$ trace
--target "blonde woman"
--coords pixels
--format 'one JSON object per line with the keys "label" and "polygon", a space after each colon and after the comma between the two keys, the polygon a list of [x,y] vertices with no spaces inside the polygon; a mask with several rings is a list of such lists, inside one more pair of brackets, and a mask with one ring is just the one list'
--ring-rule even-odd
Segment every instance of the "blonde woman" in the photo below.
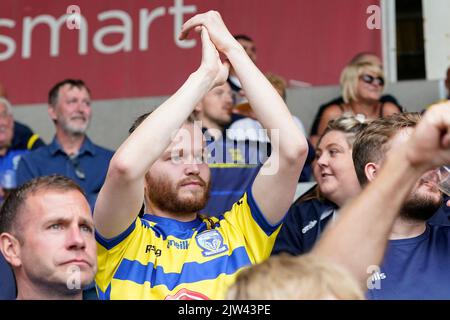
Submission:
{"label": "blonde woman", "polygon": [[326,226],[335,219],[338,209],[351,199],[360,193],[361,188],[356,175],[352,157],[353,144],[357,134],[363,130],[367,125],[362,119],[347,115],[331,121],[318,143],[316,151],[316,159],[313,169],[315,179],[318,183],[316,187],[304,195],[291,206],[285,218],[284,223],[277,237],[272,254],[284,252],[294,255],[302,254],[310,251],[319,238]]}
{"label": "blonde woman", "polygon": [[344,114],[358,115],[367,119],[374,119],[402,112],[401,108],[392,102],[380,100],[383,92],[385,83],[383,71],[379,65],[369,62],[351,63],[343,69],[340,81],[342,89],[343,103],[329,105],[323,112],[318,123],[317,129],[317,133],[311,136],[311,141],[315,146],[318,139],[323,133],[327,127],[329,121],[337,118]]}

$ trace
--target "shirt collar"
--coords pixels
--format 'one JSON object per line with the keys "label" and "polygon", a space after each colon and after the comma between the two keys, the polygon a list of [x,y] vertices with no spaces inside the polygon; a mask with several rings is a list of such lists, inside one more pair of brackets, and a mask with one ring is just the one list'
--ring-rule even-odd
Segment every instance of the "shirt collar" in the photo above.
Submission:
{"label": "shirt collar", "polygon": [[[83,143],[78,153],[80,155],[87,153],[94,155],[96,154],[94,145],[91,141],[86,135]],[[51,154],[54,155],[59,152],[66,154],[57,140],[56,136],[55,136],[52,141],[50,145],[48,147]]]}
{"label": "shirt collar", "polygon": [[180,227],[182,229],[189,229],[198,228],[202,222],[202,220],[197,214],[197,216],[194,220],[185,222],[170,218],[156,216],[152,214],[147,213],[143,215],[143,219],[160,224],[176,226]]}

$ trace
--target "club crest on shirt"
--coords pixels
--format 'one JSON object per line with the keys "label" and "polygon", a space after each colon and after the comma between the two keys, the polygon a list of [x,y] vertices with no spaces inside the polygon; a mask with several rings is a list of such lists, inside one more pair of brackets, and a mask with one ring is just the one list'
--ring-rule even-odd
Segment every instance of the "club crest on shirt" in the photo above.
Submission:
{"label": "club crest on shirt", "polygon": [[166,296],[165,300],[210,300],[207,296],[198,292],[192,291],[184,288],[180,290],[174,295],[170,295]]}
{"label": "club crest on shirt", "polygon": [[207,257],[221,253],[222,253],[228,250],[227,246],[223,242],[223,238],[220,233],[216,230],[207,230],[196,235],[196,241],[199,247],[203,250],[202,253],[203,256]]}

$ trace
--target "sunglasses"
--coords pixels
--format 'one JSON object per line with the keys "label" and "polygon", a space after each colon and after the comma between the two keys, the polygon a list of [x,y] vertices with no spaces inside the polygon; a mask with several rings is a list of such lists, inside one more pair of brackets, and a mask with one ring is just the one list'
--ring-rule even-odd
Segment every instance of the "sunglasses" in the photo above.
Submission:
{"label": "sunglasses", "polygon": [[69,159],[74,168],[75,172],[75,174],[79,179],[84,180],[86,177],[84,170],[81,168],[80,163],[78,157],[74,156],[70,157],[69,158]]}
{"label": "sunglasses", "polygon": [[379,76],[378,77],[374,77],[370,75],[366,74],[362,74],[360,78],[361,80],[368,84],[373,84],[375,83],[379,85],[380,86],[384,86],[385,82],[384,78]]}

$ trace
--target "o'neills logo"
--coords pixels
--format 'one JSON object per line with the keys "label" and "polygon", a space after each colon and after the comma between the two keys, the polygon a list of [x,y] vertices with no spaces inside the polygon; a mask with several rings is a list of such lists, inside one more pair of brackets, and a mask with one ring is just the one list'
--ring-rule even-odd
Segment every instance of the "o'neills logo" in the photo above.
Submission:
{"label": "o'neills logo", "polygon": [[166,296],[165,300],[210,300],[207,296],[200,293],[183,288],[184,289],[179,290],[175,295],[170,295]]}

